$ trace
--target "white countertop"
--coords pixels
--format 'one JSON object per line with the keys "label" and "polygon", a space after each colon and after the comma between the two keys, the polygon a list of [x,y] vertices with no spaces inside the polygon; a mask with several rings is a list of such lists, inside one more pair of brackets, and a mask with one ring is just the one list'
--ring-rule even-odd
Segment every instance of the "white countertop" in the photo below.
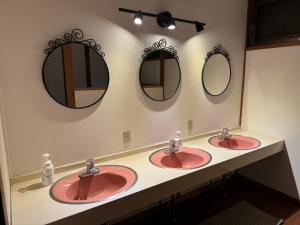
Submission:
{"label": "white countertop", "polygon": [[[138,181],[132,188],[127,191],[116,196],[115,198],[95,203],[83,204],[64,204],[54,201],[49,195],[49,191],[50,187],[39,187],[40,179],[36,179],[14,184],[12,187],[12,219],[13,225],[39,225],[51,223],[63,219],[65,219],[61,222],[57,222],[53,224],[74,224],[74,221],[80,221],[80,218],[91,218],[88,224],[100,224],[106,221],[145,206],[171,194],[184,190],[184,188],[195,186],[208,180],[274,154],[281,151],[284,142],[282,139],[243,130],[232,131],[232,134],[239,134],[254,137],[261,141],[261,146],[253,150],[230,150],[214,147],[208,143],[209,136],[184,143],[184,146],[195,147],[200,148],[208,152],[212,155],[212,159],[210,163],[200,168],[188,170],[172,169],[164,169],[157,167],[150,163],[148,159],[153,151],[148,151],[108,161],[99,165],[107,165],[111,164],[128,166],[136,171],[138,175]],[[57,179],[79,170],[74,170],[54,175],[56,180]],[[67,222],[69,218],[71,222]],[[32,189],[25,191],[25,189]]]}

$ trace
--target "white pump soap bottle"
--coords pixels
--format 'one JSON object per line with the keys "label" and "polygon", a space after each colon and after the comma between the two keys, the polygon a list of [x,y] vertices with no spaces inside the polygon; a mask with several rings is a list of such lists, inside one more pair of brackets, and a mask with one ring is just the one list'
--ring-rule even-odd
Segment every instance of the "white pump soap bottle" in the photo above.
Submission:
{"label": "white pump soap bottle", "polygon": [[42,164],[42,184],[45,186],[52,184],[54,181],[54,168],[52,163],[50,159],[49,161],[50,154],[48,153],[46,153],[42,155],[43,159]]}
{"label": "white pump soap bottle", "polygon": [[178,151],[182,146],[182,138],[180,137],[181,133],[181,131],[176,131],[176,135],[175,138],[171,139],[169,143],[169,147],[164,150],[164,151],[166,154],[170,154]]}
{"label": "white pump soap bottle", "polygon": [[175,140],[175,145],[177,152],[182,146],[182,144],[181,131],[176,131],[176,136],[174,140]]}

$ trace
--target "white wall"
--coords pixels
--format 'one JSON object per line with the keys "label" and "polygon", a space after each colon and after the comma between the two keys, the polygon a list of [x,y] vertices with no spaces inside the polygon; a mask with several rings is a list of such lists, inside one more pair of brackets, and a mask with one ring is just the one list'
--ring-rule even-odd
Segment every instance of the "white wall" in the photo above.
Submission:
{"label": "white wall", "polygon": [[295,198],[299,198],[300,182],[300,150],[299,152],[300,144],[300,103],[299,98],[300,94],[300,90],[299,86],[300,82],[300,46],[294,46],[292,47],[286,47],[262,50],[248,51],[246,57],[246,68],[245,87],[243,111],[242,127],[247,129],[272,135],[282,137],[286,140],[286,147],[287,151],[279,155],[267,159],[250,166],[243,170],[242,173],[257,181],[272,187]]}
{"label": "white wall", "polygon": [[[242,76],[243,54],[247,0],[191,0],[187,1],[175,0],[154,0],[150,1],[130,0],[126,1],[112,0],[63,0],[44,1],[36,0],[11,0],[1,2],[0,12],[1,42],[0,65],[0,84],[3,89],[3,93],[6,123],[12,173],[15,176],[40,169],[41,153],[49,152],[56,166],[84,159],[123,151],[122,132],[130,129],[132,138],[130,148],[148,145],[168,140],[176,130],[187,131],[187,121],[191,119],[195,122],[193,133],[197,133],[221,128],[238,126]],[[53,101],[44,88],[42,81],[42,65],[46,55],[42,53],[49,40],[62,36],[64,32],[76,27],[81,28],[87,38],[94,38],[102,45],[110,75],[109,89],[101,102],[91,108],[76,110],[65,108]],[[166,38],[169,45],[173,45],[178,50],[182,75],[182,84],[178,92],[172,99],[165,102],[155,102],[145,97],[138,84],[138,74],[144,48],[151,45],[162,37]],[[231,55],[232,71],[232,82],[227,92],[219,97],[209,97],[204,93],[201,82],[201,71],[206,54],[220,41]],[[157,26],[155,19],[145,17],[143,26],[133,25],[131,15],[118,12],[119,7],[138,9],[155,13],[165,10],[171,11],[176,17],[207,22],[206,31],[197,34],[193,25],[178,23],[176,31],[168,31]]]}

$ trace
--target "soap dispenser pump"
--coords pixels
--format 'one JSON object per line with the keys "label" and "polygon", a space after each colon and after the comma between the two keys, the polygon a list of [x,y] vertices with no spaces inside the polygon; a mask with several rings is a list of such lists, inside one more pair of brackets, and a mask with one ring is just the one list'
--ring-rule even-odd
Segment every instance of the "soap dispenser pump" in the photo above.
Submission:
{"label": "soap dispenser pump", "polygon": [[54,181],[54,168],[52,163],[50,159],[49,161],[50,154],[48,153],[46,153],[41,156],[43,157],[42,164],[42,170],[41,168],[42,176],[42,184],[45,186],[52,184]]}
{"label": "soap dispenser pump", "polygon": [[176,135],[174,139],[171,139],[169,143],[169,147],[165,149],[165,153],[168,154],[170,154],[176,152],[181,148],[182,144],[182,139],[180,135],[181,135],[181,131],[176,131]]}
{"label": "soap dispenser pump", "polygon": [[181,146],[182,144],[181,131],[176,131],[176,135],[175,140],[178,144],[179,145]]}

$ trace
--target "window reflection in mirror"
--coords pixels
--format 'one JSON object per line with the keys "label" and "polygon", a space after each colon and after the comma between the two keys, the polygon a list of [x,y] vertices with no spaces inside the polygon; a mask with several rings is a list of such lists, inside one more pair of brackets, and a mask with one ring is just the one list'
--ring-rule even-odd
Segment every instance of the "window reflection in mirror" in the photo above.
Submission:
{"label": "window reflection in mirror", "polygon": [[178,88],[180,83],[181,77],[180,69],[178,61],[172,54],[164,50],[158,50],[149,54],[145,57],[140,69],[140,84],[144,92],[147,96],[153,100],[159,101],[163,101],[171,98],[176,92]]}
{"label": "window reflection in mirror", "polygon": [[84,108],[92,105],[98,102],[104,95],[107,89],[109,81],[109,74],[107,66],[103,58],[99,53],[89,46],[81,43],[68,43],[60,46],[53,50],[47,57],[44,63],[43,70],[43,78],[45,86],[47,90],[54,100],[63,105],[72,108]]}

